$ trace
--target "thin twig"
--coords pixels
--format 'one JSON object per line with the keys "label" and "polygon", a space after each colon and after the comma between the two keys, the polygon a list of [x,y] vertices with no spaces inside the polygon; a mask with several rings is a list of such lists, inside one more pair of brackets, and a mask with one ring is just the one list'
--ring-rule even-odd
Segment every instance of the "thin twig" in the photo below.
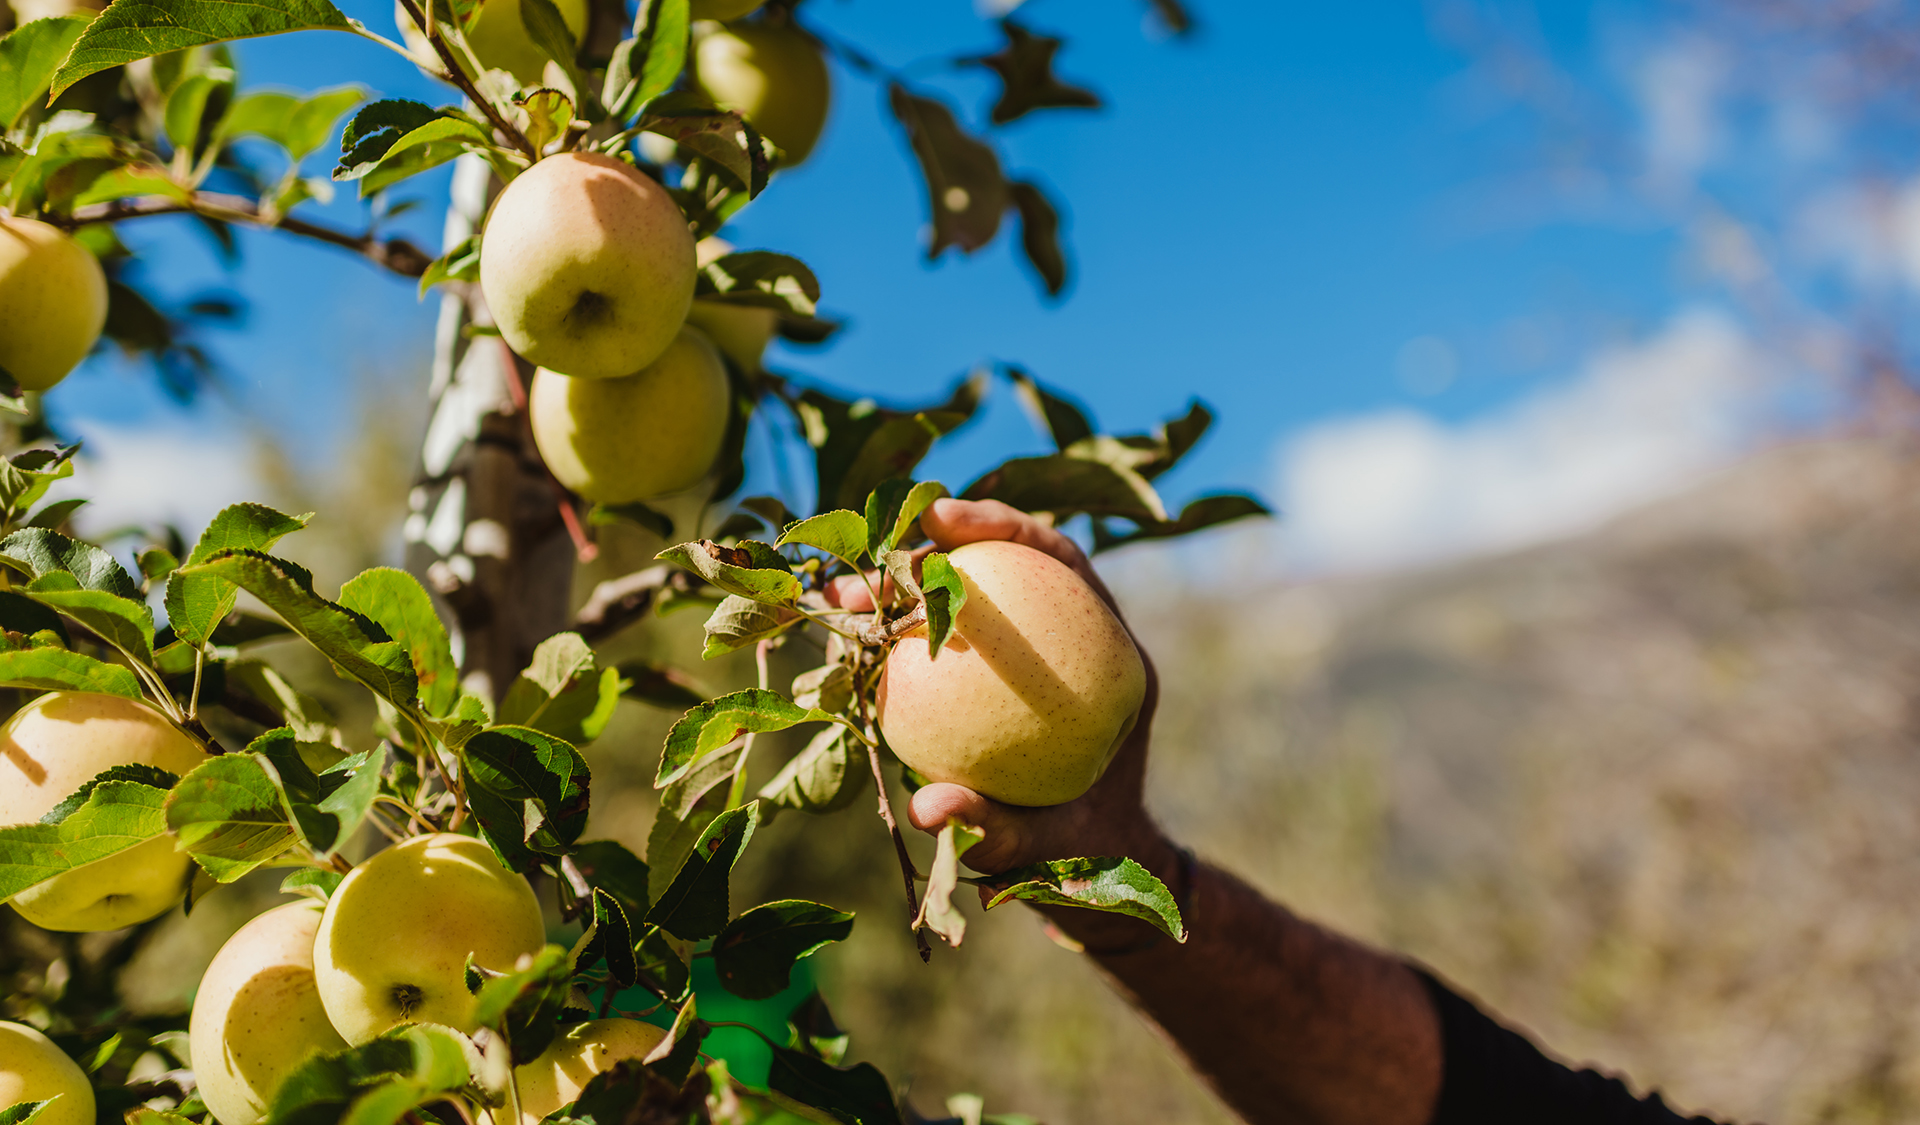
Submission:
{"label": "thin twig", "polygon": [[927,616],[924,602],[915,605],[909,613],[892,621],[871,626],[861,633],[859,639],[863,644],[876,646],[891,643],[927,624]]}
{"label": "thin twig", "polygon": [[381,240],[372,234],[354,235],[300,219],[267,216],[257,201],[236,195],[196,192],[186,202],[156,196],[132,202],[121,200],[77,208],[70,217],[46,216],[49,223],[69,229],[90,223],[119,221],[136,218],[186,214],[280,230],[343,248],[366,257],[375,264],[403,276],[420,278],[433,261],[433,257],[404,239]]}
{"label": "thin twig", "polygon": [[[459,65],[441,35],[433,34],[427,38],[447,70],[446,78],[462,91],[501,133],[532,162],[538,162],[542,156],[522,132],[503,117],[489,99],[482,96]],[[415,0],[399,0],[417,26],[426,27],[431,26]]]}
{"label": "thin twig", "polygon": [[[919,898],[916,887],[918,873],[892,809],[889,795],[879,756],[877,739],[866,738],[867,753],[878,796],[878,810],[889,831],[902,872],[908,905],[909,925],[919,912]],[[931,947],[921,930],[915,930],[916,945],[924,963],[931,960]],[[865,697],[861,694],[860,709],[863,724],[871,726]]]}

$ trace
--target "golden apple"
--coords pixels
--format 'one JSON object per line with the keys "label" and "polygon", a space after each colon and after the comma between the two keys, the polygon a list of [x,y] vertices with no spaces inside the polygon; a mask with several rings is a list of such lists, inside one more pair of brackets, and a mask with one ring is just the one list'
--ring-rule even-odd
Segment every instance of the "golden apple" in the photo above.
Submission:
{"label": "golden apple", "polygon": [[[778,315],[771,309],[712,301],[695,300],[689,312],[686,322],[705,333],[728,359],[745,372],[752,373],[761,371],[764,350],[776,332]],[[707,237],[696,245],[697,263],[701,269],[733,252],[734,246],[718,237]]]}
{"label": "golden apple", "polygon": [[[542,83],[547,56],[531,39],[522,21],[521,0],[485,0],[471,26],[466,29],[468,44],[483,67],[508,71],[523,85],[538,85]],[[417,58],[437,71],[444,65],[419,27],[400,3],[396,0],[395,21],[407,46]],[[577,47],[586,34],[588,19],[588,0],[553,0]]]}
{"label": "golden apple", "polygon": [[696,78],[702,90],[718,105],[741,112],[765,137],[782,150],[784,167],[798,165],[810,154],[826,122],[830,100],[830,80],[818,41],[803,30],[791,25],[745,24],[704,28],[695,51]]}
{"label": "golden apple", "polygon": [[331,1025],[350,1043],[360,1045],[393,1027],[410,1023],[436,1023],[473,1032],[473,997],[464,982],[469,955],[477,966],[499,972],[511,971],[520,956],[536,953],[546,944],[541,909],[527,880],[505,868],[483,841],[454,833],[414,837],[381,852],[354,868],[330,897],[314,940],[313,967],[321,1001]]}
{"label": "golden apple", "polygon": [[35,219],[0,216],[0,365],[23,389],[43,391],[60,382],[86,355],[100,335],[106,320],[108,293],[106,277],[97,259],[67,233]]}
{"label": "golden apple", "polygon": [[22,1102],[54,1101],[35,1118],[35,1125],[94,1125],[96,1110],[94,1092],[83,1069],[39,1031],[23,1024],[0,1021],[0,1110]]}
{"label": "golden apple", "polygon": [[983,541],[959,547],[948,556],[967,593],[952,635],[937,658],[930,657],[925,630],[898,640],[886,664],[877,697],[880,727],[898,758],[933,781],[958,783],[1004,803],[1028,806],[1056,805],[1077,798],[1098,780],[1137,718],[1146,690],[1145,666],[1128,633],[1102,599],[1069,567],[1041,551],[1007,541]]}
{"label": "golden apple", "polygon": [[680,210],[663,188],[630,164],[594,153],[564,153],[544,159],[512,181],[500,195],[486,224],[481,251],[480,282],[495,322],[513,350],[537,365],[577,377],[608,378],[630,375],[653,362],[667,348],[686,319],[696,275],[694,239]]}
{"label": "golden apple", "polygon": [[666,1030],[637,1020],[616,1018],[590,1021],[568,1027],[538,1058],[514,1070],[523,1125],[535,1125],[547,1115],[576,1100],[589,1080],[624,1060],[641,1060],[666,1038]]}
{"label": "golden apple", "polygon": [[762,6],[766,0],[690,0],[689,8],[690,18],[697,21],[702,20],[725,21],[739,19],[753,12]]}
{"label": "golden apple", "polygon": [[207,969],[196,994],[190,1019],[190,1049],[200,1094],[220,1125],[252,1125],[260,1120],[281,1082],[293,1069],[315,1055],[348,1047],[329,1021],[320,1000],[313,965],[314,940],[323,914],[320,903],[298,902],[271,909],[248,922],[225,943]]}
{"label": "golden apple", "polygon": [[[0,826],[34,822],[98,774],[114,766],[144,763],[182,776],[207,759],[202,745],[155,709],[142,702],[105,694],[57,692],[38,697],[13,715],[0,730]],[[191,862],[170,836],[162,836],[37,884],[14,896],[10,903],[25,919],[47,930],[98,931],[127,927],[160,914],[184,897]]]}
{"label": "golden apple", "polygon": [[656,361],[637,373],[622,379],[576,379],[544,369],[536,372],[529,394],[530,421],[537,448],[557,480],[580,496],[604,503],[624,503],[657,497],[689,488],[707,474],[719,452],[728,427],[730,400],[728,377],[717,349],[700,331],[688,327]]}

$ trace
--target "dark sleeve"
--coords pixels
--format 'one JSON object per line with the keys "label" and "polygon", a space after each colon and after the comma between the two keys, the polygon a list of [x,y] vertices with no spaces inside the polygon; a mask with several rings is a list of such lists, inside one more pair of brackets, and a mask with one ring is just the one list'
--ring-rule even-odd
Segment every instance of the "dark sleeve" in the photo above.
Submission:
{"label": "dark sleeve", "polygon": [[1666,1106],[1657,1093],[1637,1099],[1621,1080],[1590,1069],[1576,1071],[1547,1057],[1527,1038],[1505,1027],[1416,967],[1433,1001],[1440,1020],[1444,1056],[1442,1089],[1431,1125],[1717,1125],[1705,1117],[1683,1117]]}

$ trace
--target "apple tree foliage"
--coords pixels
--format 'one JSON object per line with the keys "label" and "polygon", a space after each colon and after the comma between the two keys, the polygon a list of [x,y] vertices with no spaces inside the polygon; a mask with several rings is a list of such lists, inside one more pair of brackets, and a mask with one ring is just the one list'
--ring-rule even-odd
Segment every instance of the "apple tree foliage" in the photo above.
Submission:
{"label": "apple tree foliage", "polygon": [[[468,688],[439,600],[409,572],[374,568],[327,596],[297,561],[297,534],[310,519],[250,503],[227,508],[192,542],[152,543],[125,565],[107,549],[69,534],[74,502],[44,503],[47,487],[71,471],[72,447],[32,447],[0,463],[0,686],[21,700],[46,689],[102,692],[150,702],[207,743],[214,756],[184,777],[144,768],[107,770],[35,824],[0,827],[0,898],[165,834],[196,861],[186,905],[262,867],[284,871],[283,890],[324,899],[342,880],[350,843],[434,831],[472,832],[553,898],[582,935],[507,974],[470,973],[485,1029],[472,1043],[436,1027],[413,1027],[309,1064],[283,1084],[269,1121],[453,1122],[464,1105],[503,1105],[497,1062],[531,1060],[566,1022],[624,1012],[672,1021],[661,1048],[598,1079],[553,1121],[763,1120],[785,1115],[871,1125],[918,1119],[871,1064],[842,1065],[848,1041],[816,993],[794,1011],[764,1087],[746,1087],[706,1054],[689,965],[705,955],[728,991],[755,1000],[788,988],[796,962],[851,932],[853,914],[792,898],[734,908],[729,875],[767,817],[845,810],[873,784],[906,884],[908,929],[926,957],[928,931],[957,946],[966,927],[950,898],[963,881],[990,888],[990,906],[1017,899],[1129,913],[1183,937],[1177,903],[1153,876],[1119,856],[1059,861],[977,880],[958,867],[978,833],[958,823],[944,829],[923,874],[893,820],[888,771],[917,782],[890,754],[873,715],[876,682],[891,641],[924,626],[936,651],[951,633],[966,591],[942,555],[926,548],[918,517],[949,489],[913,474],[934,445],[967,423],[997,381],[1029,408],[1054,450],[993,466],[957,492],[1084,524],[1094,550],[1194,531],[1265,511],[1253,498],[1228,493],[1169,510],[1153,483],[1196,445],[1212,418],[1198,402],[1149,434],[1105,434],[1083,408],[1010,364],[966,376],[939,402],[884,405],[767,371],[733,369],[734,427],[698,527],[638,504],[601,508],[561,498],[584,554],[595,526],[633,520],[670,542],[659,564],[613,582],[543,643],[496,699]],[[301,217],[301,205],[351,183],[378,219],[392,187],[456,158],[484,161],[501,183],[557,151],[592,150],[630,160],[666,184],[698,235],[715,234],[744,203],[777,182],[782,158],[741,115],[710,105],[688,84],[689,0],[644,0],[604,51],[575,47],[552,0],[521,0],[526,33],[554,62],[540,88],[479,68],[464,37],[477,3],[401,0],[435,53],[410,57],[459,89],[450,105],[370,98],[354,85],[303,94],[241,86],[227,41],[292,32],[358,35],[407,52],[322,0],[119,0],[97,16],[43,18],[0,37],[0,205],[68,228],[111,267],[110,339],[152,358],[171,387],[186,394],[209,357],[196,333],[234,310],[219,297],[172,309],[143,296],[117,225],[153,215],[189,215],[228,246],[235,226],[265,227],[345,248],[427,287],[472,285],[483,232],[436,257],[379,229],[347,233]],[[823,34],[847,68],[878,80],[923,178],[931,216],[929,254],[985,247],[1012,215],[1027,259],[1050,294],[1068,282],[1056,210],[1039,185],[1008,175],[991,140],[968,129],[945,99]],[[27,1003],[94,1075],[104,1116],[158,1124],[205,1117],[185,1069],[128,1077],[129,1061],[158,1050],[185,1062],[179,1020],[128,1016],[113,978],[150,926],[90,940],[55,934]],[[683,711],[660,748],[658,817],[644,854],[585,836],[593,786],[581,748],[601,735],[623,696]],[[706,610],[705,657],[751,648],[760,684],[706,700],[665,669],[608,663],[594,647],[657,611],[691,605]],[[697,282],[700,299],[775,310],[788,337],[815,342],[831,334],[813,272],[790,255],[755,249],[711,261]],[[999,75],[994,127],[1039,110],[1099,104],[1051,71],[1058,43],[1007,17],[998,53],[955,60]],[[757,411],[784,412],[812,460],[812,512],[790,511],[794,497],[742,496],[746,421]],[[258,650],[297,638],[374,699],[380,717],[371,738],[350,732]],[[757,790],[746,779],[759,735],[800,728],[812,737]],[[769,682],[767,653],[808,632],[825,660],[787,685]],[[877,611],[849,614],[824,596],[834,578],[890,575]],[[268,169],[235,146],[266,140],[284,157]],[[775,0],[754,19],[805,22],[797,4]],[[0,1107],[7,1122],[31,1121],[35,1106]],[[959,1100],[959,1119],[981,1121],[978,1101]],[[310,162],[338,140],[330,174]],[[1179,6],[1159,0],[1162,18],[1184,27]]]}

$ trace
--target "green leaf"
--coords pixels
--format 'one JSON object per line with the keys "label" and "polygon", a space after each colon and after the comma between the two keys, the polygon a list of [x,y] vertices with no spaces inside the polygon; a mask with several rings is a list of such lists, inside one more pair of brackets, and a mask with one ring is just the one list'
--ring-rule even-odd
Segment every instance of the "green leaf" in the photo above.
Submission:
{"label": "green leaf", "polygon": [[848,508],[866,505],[869,493],[891,478],[909,476],[936,439],[956,429],[972,418],[990,385],[987,371],[978,371],[961,380],[942,403],[919,410],[899,410],[882,407],[870,400],[844,401],[809,387],[794,406],[809,444],[815,449],[815,466],[820,504]]}
{"label": "green leaf", "polygon": [[429,1025],[399,1027],[360,1047],[314,1056],[286,1075],[270,1102],[264,1121],[270,1125],[350,1125],[393,1125],[412,1109],[465,1087],[470,1079],[465,1040],[450,1029]]}
{"label": "green leaf", "polygon": [[1020,218],[1020,236],[1023,253],[1041,281],[1049,296],[1057,297],[1066,289],[1070,274],[1068,261],[1061,244],[1059,215],[1053,204],[1038,185],[1023,181],[1013,181],[1008,186],[1013,204]]}
{"label": "green leaf", "polygon": [[427,718],[425,724],[432,736],[440,740],[448,750],[457,753],[469,740],[491,724],[492,720],[485,703],[479,696],[463,691],[451,716],[443,719]]}
{"label": "green leaf", "polygon": [[383,99],[371,103],[359,110],[343,131],[341,141],[341,159],[334,172],[334,179],[346,178],[343,173],[363,174],[375,164],[405,135],[439,118],[446,112],[420,102],[401,99]]}
{"label": "green leaf", "polygon": [[1002,81],[1002,93],[991,111],[990,119],[994,125],[1005,125],[1036,109],[1049,108],[1099,108],[1102,104],[1098,96],[1091,91],[1062,82],[1052,71],[1053,58],[1064,40],[1032,33],[1011,19],[1003,19],[1000,24],[1008,42],[999,52],[970,61],[994,71]]}
{"label": "green leaf", "polygon": [[333,172],[335,181],[358,180],[360,198],[365,199],[407,178],[452,160],[469,151],[490,155],[492,142],[486,129],[465,116],[446,115],[438,117],[400,137],[375,161],[349,167],[344,162]]}
{"label": "green leaf", "polygon": [[23,571],[33,580],[52,573],[70,574],[80,588],[102,591],[137,601],[141,596],[137,584],[112,556],[102,549],[43,528],[24,528],[0,540],[0,561]]}
{"label": "green leaf", "polygon": [[1132,859],[1121,857],[1098,857],[1049,861],[1010,871],[994,878],[995,894],[985,905],[989,909],[1015,899],[1049,905],[1079,906],[1148,920],[1178,941],[1185,942],[1186,933],[1175,898],[1166,886]]}
{"label": "green leaf", "polygon": [[229,883],[292,847],[298,838],[276,778],[254,754],[228,754],[210,758],[181,779],[166,799],[166,826],[179,839],[179,846],[219,882]]}
{"label": "green leaf", "polygon": [[249,0],[244,4],[225,0],[130,0],[114,5],[93,20],[75,43],[52,81],[52,96],[57,97],[80,79],[97,72],[144,58],[201,45],[309,29],[353,30],[350,20],[327,0]]}
{"label": "green leaf", "polygon": [[[10,517],[30,508],[42,498],[54,482],[71,476],[74,471],[73,457],[80,447],[78,443],[54,449],[39,448],[26,450],[0,460],[0,505]],[[33,522],[34,526],[57,528],[56,524],[37,518]],[[33,26],[49,21],[37,21]]]}
{"label": "green leaf", "polygon": [[562,855],[572,846],[584,828],[588,816],[590,776],[586,762],[568,742],[528,727],[496,726],[474,736],[462,750],[468,800],[489,844],[509,868],[524,872],[537,861],[537,854]]}
{"label": "green leaf", "polygon": [[1168,517],[1163,504],[1150,483],[1132,468],[1086,459],[1067,453],[1012,459],[978,479],[962,493],[969,500],[997,499],[1024,511],[1054,513],[1058,522],[1079,513],[1126,518],[1141,523],[1163,522]]}
{"label": "green leaf", "polygon": [[936,552],[927,555],[921,564],[921,592],[928,620],[929,658],[936,659],[951,634],[967,598],[965,584],[944,553]]}
{"label": "green leaf", "polygon": [[303,868],[293,872],[283,879],[279,889],[280,894],[303,894],[325,902],[344,879],[344,873],[329,869]]}
{"label": "green leaf", "polygon": [[313,765],[340,755],[336,748],[298,740],[292,728],[284,727],[265,732],[249,745],[248,752],[258,757],[277,783],[288,818],[301,837],[318,855],[327,856],[349,839],[367,815],[379,789],[381,767],[385,758],[384,746],[334,760],[316,775]]}
{"label": "green leaf", "polygon": [[28,108],[36,104],[46,91],[55,72],[75,41],[88,25],[89,17],[64,16],[36,20],[21,25],[0,39],[0,132],[10,131]]}
{"label": "green leaf", "polygon": [[0,1110],[0,1125],[26,1125],[39,1119],[45,1109],[66,1095],[56,1093],[53,1097],[37,1101],[24,1101]]}
{"label": "green leaf", "polygon": [[773,1047],[768,1079],[770,1090],[801,1103],[824,1111],[848,1125],[902,1125],[902,1120],[894,1100],[891,1086],[883,1074],[869,1062],[849,1068],[839,1068],[809,1054],[791,1048]]}
{"label": "green leaf", "polygon": [[758,802],[752,802],[718,815],[699,837],[683,865],[650,910],[646,920],[687,941],[715,936],[725,925],[729,916],[728,874],[750,840],[759,820]]}
{"label": "green leaf", "polygon": [[238,98],[221,122],[219,135],[224,143],[245,136],[257,136],[280,145],[295,164],[327,142],[337,119],[364,99],[364,93],[358,87],[342,87],[314,93],[304,98],[274,91],[251,92]]}
{"label": "green leaf", "polygon": [[637,124],[642,129],[664,136],[713,163],[735,179],[750,199],[758,196],[767,184],[769,165],[758,132],[737,112],[719,110],[697,95],[689,93],[667,93],[649,102]]}
{"label": "green leaf", "polygon": [[477,233],[460,242],[431,263],[421,277],[418,291],[423,295],[433,285],[448,281],[478,282],[481,238]]}
{"label": "green leaf", "polygon": [[767,605],[793,605],[803,591],[799,579],[791,573],[790,564],[771,546],[755,540],[741,540],[737,546],[727,546],[709,540],[677,544],[661,552],[655,558],[674,563],[696,574],[724,591]]}
{"label": "green leaf", "polygon": [[651,929],[635,949],[637,979],[647,987],[655,991],[670,1003],[683,1003],[691,994],[691,974],[688,965],[681,958],[665,935],[658,929]]}
{"label": "green leaf", "polygon": [[742,734],[780,731],[805,722],[834,721],[834,716],[817,709],[800,707],[774,691],[756,688],[739,691],[707,701],[689,710],[668,730],[654,787],[661,788],[680,778],[696,761],[731,742]]}
{"label": "green leaf", "polygon": [[233,70],[223,67],[217,67],[187,76],[168,94],[163,117],[165,134],[175,150],[197,157],[200,150],[199,142],[208,106],[224,103],[230,95],[234,85]]}
{"label": "green leaf", "polygon": [[758,797],[772,809],[790,809],[822,815],[845,808],[862,792],[869,771],[864,749],[846,728],[834,725],[818,733],[803,750],[790,759],[759,791]]}
{"label": "green leaf", "polygon": [[837,1065],[843,1057],[850,1042],[849,1034],[838,1026],[820,993],[816,987],[788,1013],[787,1022],[791,1035],[790,1042],[796,1048],[832,1065]]}
{"label": "green leaf", "polygon": [[21,590],[23,594],[77,621],[113,647],[140,663],[151,665],[153,657],[154,624],[151,609],[142,601],[96,589],[83,589],[71,574],[55,571],[41,575]]}
{"label": "green leaf", "polygon": [[136,781],[110,781],[98,785],[80,808],[57,825],[29,824],[0,827],[0,900],[7,899],[36,884],[116,854],[163,835],[167,829],[164,807],[167,792]]}
{"label": "green leaf", "polygon": [[83,655],[61,649],[41,647],[0,653],[0,686],[49,690],[65,690],[103,693],[130,699],[143,699],[140,682],[134,673],[126,667],[105,663]]}
{"label": "green leaf", "polygon": [[[516,95],[515,102],[526,116],[526,122],[523,132],[536,151],[543,151],[555,140],[567,134],[574,120],[574,106],[571,98],[558,90],[543,87],[522,95]],[[534,6],[542,5],[558,19],[558,14],[550,0],[522,0],[521,13],[526,18]]]}
{"label": "green leaf", "polygon": [[566,999],[572,968],[567,948],[549,944],[524,967],[488,980],[475,995],[474,1022],[506,1035],[514,1065],[524,1065],[539,1056],[551,1043],[558,1029],[557,1020]]}
{"label": "green leaf", "polygon": [[929,870],[928,885],[919,911],[913,923],[913,929],[929,928],[942,937],[950,947],[959,947],[966,932],[966,918],[952,903],[952,895],[958,885],[960,856],[984,838],[984,832],[950,819],[939,832],[934,860]]}
{"label": "green leaf", "polygon": [[907,541],[909,533],[920,516],[937,500],[950,495],[944,485],[936,481],[912,482],[908,480],[891,480],[883,483],[869,496],[866,512],[871,555],[876,559]]}
{"label": "green leaf", "polygon": [[700,1045],[711,1030],[711,1026],[696,1017],[696,997],[689,997],[680,1009],[668,1031],[667,1037],[646,1056],[645,1062],[651,1070],[676,1086],[684,1083],[698,1059]]}
{"label": "green leaf", "polygon": [[919,164],[928,195],[932,234],[927,257],[938,257],[946,248],[956,246],[969,254],[986,246],[996,236],[1002,216],[1011,202],[1009,188],[993,148],[962,130],[951,110],[941,102],[912,93],[897,81],[889,87],[890,108],[905,132]]}
{"label": "green leaf", "polygon": [[[187,567],[206,562],[221,552],[232,550],[267,551],[283,537],[304,527],[313,514],[289,516],[261,504],[243,503],[230,506],[216,514],[185,561]],[[231,582],[214,576],[185,576],[177,571],[170,579],[164,600],[168,618],[177,635],[195,644],[205,643],[234,608],[239,588]]]}
{"label": "green leaf", "polygon": [[29,637],[44,630],[53,633],[61,645],[70,645],[71,641],[64,622],[54,610],[14,590],[0,590],[0,629],[25,635]]}
{"label": "green leaf", "polygon": [[811,546],[852,565],[857,565],[857,561],[866,550],[868,537],[867,521],[861,514],[850,510],[841,509],[814,516],[800,521],[785,529],[774,544],[775,548],[795,544]]}
{"label": "green leaf", "polygon": [[536,647],[530,663],[509,688],[499,707],[498,720],[501,724],[524,725],[561,737],[578,745],[597,739],[610,719],[626,683],[616,668],[600,669],[594,652],[577,633],[568,632],[553,635]]}
{"label": "green leaf", "polygon": [[631,917],[644,917],[651,899],[648,864],[622,845],[612,840],[604,840],[578,844],[571,854],[572,863],[591,887],[613,895]]}
{"label": "green leaf", "polygon": [[716,936],[711,947],[717,975],[727,990],[745,999],[767,999],[789,987],[793,965],[828,944],[845,939],[851,931],[855,915],[805,900],[779,900],[752,908],[731,921]]}
{"label": "green leaf", "polygon": [[713,754],[696,763],[683,778],[661,791],[659,807],[647,841],[649,903],[658,901],[682,867],[702,833],[725,810],[730,793],[730,784],[744,752],[736,750]]}
{"label": "green leaf", "polygon": [[459,672],[452,655],[447,632],[425,588],[411,574],[394,568],[380,567],[361,572],[342,587],[339,602],[345,608],[376,622],[392,640],[405,648],[414,671],[421,706],[429,715],[440,716],[450,713],[460,698]]}
{"label": "green leaf", "polygon": [[632,96],[634,108],[664,94],[672,88],[685,66],[691,21],[688,0],[642,0],[640,18],[636,21],[645,61],[637,68],[637,88]]}
{"label": "green leaf", "polygon": [[[572,79],[576,89],[585,85],[576,62],[577,44],[573,31],[568,27],[562,14],[552,0],[521,0],[520,7],[521,22],[529,40],[550,59],[559,64]],[[567,99],[569,108],[568,117],[571,117],[571,99]],[[535,141],[536,150],[545,146]]]}
{"label": "green leaf", "polygon": [[1139,541],[1180,536],[1236,520],[1271,515],[1271,511],[1257,499],[1244,494],[1223,494],[1199,498],[1187,504],[1176,519],[1167,522],[1142,525],[1130,533],[1116,534],[1097,521],[1094,526],[1094,551],[1098,552]]}
{"label": "green leaf", "polygon": [[1040,383],[1023,369],[1016,366],[1008,366],[1005,370],[1018,399],[1059,450],[1065,450],[1081,440],[1094,435],[1094,428],[1082,406]]}
{"label": "green leaf", "polygon": [[703,659],[710,659],[778,635],[805,619],[794,610],[761,604],[751,599],[730,594],[714,610],[705,624],[705,645],[702,652]]}
{"label": "green leaf", "polygon": [[294,564],[251,550],[220,554],[206,562],[192,563],[175,573],[174,580],[210,578],[232,583],[257,597],[332,662],[340,673],[357,681],[405,712],[414,709],[415,681],[411,659],[403,647],[380,634],[379,626],[312,592],[311,576]]}
{"label": "green leaf", "polygon": [[696,298],[725,304],[766,308],[797,317],[814,317],[821,290],[816,277],[805,264],[792,256],[766,251],[742,251],[724,255],[702,267],[696,279]]}
{"label": "green leaf", "polygon": [[227,665],[228,690],[243,693],[280,715],[298,740],[311,743],[334,743],[339,738],[333,716],[324,703],[295,689],[271,667],[257,660],[242,660]]}
{"label": "green leaf", "polygon": [[610,892],[596,888],[591,895],[592,935],[575,961],[574,970],[581,971],[605,961],[611,983],[620,990],[632,987],[639,977],[635,951],[636,943],[625,906]]}
{"label": "green leaf", "polygon": [[39,823],[57,825],[79,810],[99,785],[113,781],[130,781],[163,790],[171,789],[180,779],[168,771],[150,765],[134,763],[113,766],[97,774],[39,818]]}

